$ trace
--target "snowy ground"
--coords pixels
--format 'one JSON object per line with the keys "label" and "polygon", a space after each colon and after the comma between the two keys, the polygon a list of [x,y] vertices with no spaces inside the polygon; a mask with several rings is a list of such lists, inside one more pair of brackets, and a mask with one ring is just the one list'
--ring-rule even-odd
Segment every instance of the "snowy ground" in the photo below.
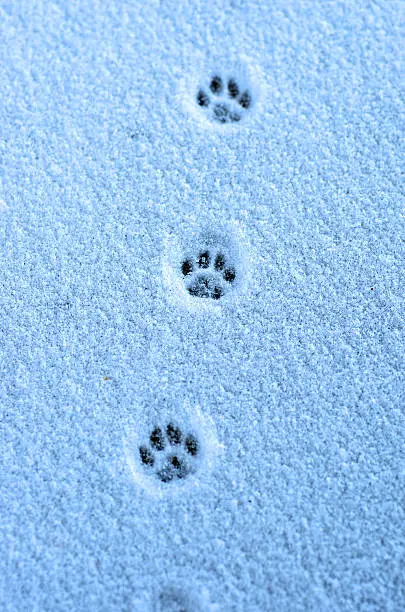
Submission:
{"label": "snowy ground", "polygon": [[79,611],[190,612],[399,611],[405,608],[404,315],[404,212],[400,176],[402,136],[400,2],[361,0],[190,1],[180,0],[0,0],[0,609],[5,612]]}

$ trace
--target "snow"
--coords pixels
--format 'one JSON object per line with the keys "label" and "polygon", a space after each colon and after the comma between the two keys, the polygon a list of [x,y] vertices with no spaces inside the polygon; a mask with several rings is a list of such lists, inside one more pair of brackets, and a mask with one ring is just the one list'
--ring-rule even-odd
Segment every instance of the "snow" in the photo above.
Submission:
{"label": "snow", "polygon": [[[400,180],[402,127],[400,3],[370,1],[198,1],[46,0],[39,2],[0,0],[0,608],[5,611],[177,611],[399,611],[405,607],[404,316],[404,211]],[[166,455],[156,458],[157,472],[140,461],[139,445],[151,446],[150,431],[173,423],[199,439],[196,458],[166,440]],[[193,294],[181,264],[190,259],[203,296]],[[165,483],[155,475],[170,460],[173,479]],[[218,254],[234,269],[235,279],[227,282]],[[240,90],[235,99],[225,92],[232,77]],[[209,95],[209,107],[196,103],[200,88]],[[175,466],[185,458],[193,467],[185,474]],[[220,94],[211,89],[215,75],[223,80]],[[240,95],[248,89],[251,103],[240,105]],[[210,267],[200,255],[210,248]]]}

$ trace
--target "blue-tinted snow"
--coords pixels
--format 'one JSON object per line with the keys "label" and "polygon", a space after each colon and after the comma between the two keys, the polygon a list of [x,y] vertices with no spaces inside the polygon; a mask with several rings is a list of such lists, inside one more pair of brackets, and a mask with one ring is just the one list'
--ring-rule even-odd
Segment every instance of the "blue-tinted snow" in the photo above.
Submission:
{"label": "blue-tinted snow", "polygon": [[[9,612],[196,610],[241,611],[398,611],[404,608],[404,475],[403,202],[401,191],[400,3],[361,0],[341,2],[285,0],[250,2],[51,0],[0,1],[0,517],[0,609]],[[200,477],[166,484],[134,478],[127,452],[139,461],[137,444],[158,420],[174,419],[196,430],[204,450]],[[180,270],[182,254],[203,244],[210,232],[237,263],[236,287],[218,301],[187,295]],[[241,121],[226,125],[211,121],[194,102],[201,83],[207,88],[214,72],[236,74],[251,88],[252,104]]]}

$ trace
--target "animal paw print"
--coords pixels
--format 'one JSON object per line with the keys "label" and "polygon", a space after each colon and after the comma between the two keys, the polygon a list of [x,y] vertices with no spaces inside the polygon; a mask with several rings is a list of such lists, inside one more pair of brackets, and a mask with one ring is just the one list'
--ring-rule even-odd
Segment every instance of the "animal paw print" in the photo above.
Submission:
{"label": "animal paw print", "polygon": [[196,97],[197,105],[205,109],[212,120],[222,124],[239,122],[250,107],[252,103],[252,97],[248,88],[242,87],[235,78],[231,77],[225,80],[219,75],[214,75],[209,84],[208,90],[200,87]]}
{"label": "animal paw print", "polygon": [[140,446],[139,453],[141,462],[145,468],[153,471],[158,479],[165,483],[183,479],[195,472],[196,468],[195,462],[200,451],[200,445],[196,436],[191,433],[184,435],[180,428],[172,423],[169,423],[165,429],[159,426],[154,427],[149,436],[149,444]]}
{"label": "animal paw print", "polygon": [[225,294],[236,278],[235,268],[227,263],[225,255],[221,251],[213,252],[208,249],[199,252],[197,259],[187,258],[182,262],[181,270],[186,282],[186,288],[189,294],[195,297],[208,298],[216,300],[220,299]]}

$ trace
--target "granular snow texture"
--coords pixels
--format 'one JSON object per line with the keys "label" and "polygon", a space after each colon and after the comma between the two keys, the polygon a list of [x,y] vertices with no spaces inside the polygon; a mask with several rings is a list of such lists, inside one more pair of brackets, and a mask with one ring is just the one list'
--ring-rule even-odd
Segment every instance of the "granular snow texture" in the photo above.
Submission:
{"label": "granular snow texture", "polygon": [[136,611],[192,612],[399,611],[405,609],[404,199],[400,191],[404,110],[400,94],[403,53],[400,1],[339,0],[163,0],[0,0],[0,609],[4,612]]}

